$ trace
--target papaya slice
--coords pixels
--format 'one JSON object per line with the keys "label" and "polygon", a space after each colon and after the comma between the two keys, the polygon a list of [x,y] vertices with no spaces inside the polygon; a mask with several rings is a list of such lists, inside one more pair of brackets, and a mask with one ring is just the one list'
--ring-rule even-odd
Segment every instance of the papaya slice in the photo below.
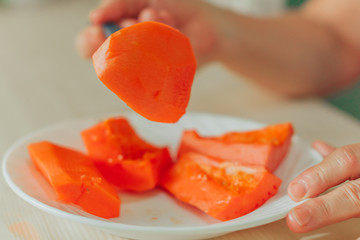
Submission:
{"label": "papaya slice", "polygon": [[91,214],[104,218],[111,218],[120,216],[120,201],[116,189],[109,183],[105,179],[93,164],[93,159],[82,153],[47,141],[32,143],[27,146],[32,160],[37,168],[47,180],[55,191],[59,201],[67,203],[73,203],[79,206],[85,211]]}
{"label": "papaya slice", "polygon": [[179,156],[187,152],[196,152],[218,158],[241,163],[247,165],[253,165],[265,167],[269,172],[274,172],[284,159],[291,145],[291,141],[294,131],[291,123],[280,123],[255,130],[240,132],[230,132],[220,136],[210,137],[202,137],[194,130],[184,130],[178,151],[178,156]]}
{"label": "papaya slice", "polygon": [[269,172],[263,167],[247,166],[242,165],[237,162],[226,162],[197,153],[184,153],[174,165],[165,175],[161,182],[161,184],[165,189],[179,200],[189,204],[199,209],[218,220],[225,221],[239,217],[251,212],[261,206],[270,198],[276,194],[281,183],[281,179]]}
{"label": "papaya slice", "polygon": [[189,101],[193,80],[197,66],[196,61],[189,39],[183,34],[177,30],[165,24],[154,22],[142,22],[119,30],[111,35],[107,39],[93,55],[93,64],[98,78],[114,93],[136,112],[146,118],[153,121],[168,123],[173,123],[178,121],[181,116],[185,113]]}
{"label": "papaya slice", "polygon": [[119,117],[117,118],[109,118],[81,132],[83,140],[90,155],[96,159],[95,164],[107,180],[121,189],[138,192],[150,190],[156,187],[162,175],[172,164],[172,160],[167,147],[157,147],[148,143],[139,137],[133,128],[125,118]]}

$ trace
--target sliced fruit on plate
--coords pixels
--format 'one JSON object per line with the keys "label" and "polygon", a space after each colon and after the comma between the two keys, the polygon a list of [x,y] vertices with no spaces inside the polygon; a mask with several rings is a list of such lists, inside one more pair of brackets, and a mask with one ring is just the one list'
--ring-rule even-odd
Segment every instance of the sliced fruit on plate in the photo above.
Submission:
{"label": "sliced fruit on plate", "polygon": [[281,183],[280,179],[262,167],[244,166],[236,162],[227,162],[196,153],[187,153],[182,155],[178,161],[165,175],[161,182],[161,184],[164,188],[178,199],[199,209],[213,217],[222,221],[230,220],[244,215],[258,208],[270,198],[276,194]]}
{"label": "sliced fruit on plate", "polygon": [[105,218],[109,218],[118,217],[120,213],[120,201],[116,189],[111,184],[107,182],[101,174],[96,168],[93,163],[93,159],[82,153],[47,141],[43,141],[29,144],[28,149],[33,162],[38,169],[50,184],[57,194],[58,200],[67,203],[73,203],[81,207],[84,211],[97,216]]}
{"label": "sliced fruit on plate", "polygon": [[95,164],[106,179],[121,189],[139,192],[153,189],[158,183],[164,171],[168,169],[173,164],[167,147],[157,147],[148,143],[139,137],[133,128],[125,118],[117,117],[119,118],[109,118],[81,132],[83,140],[90,155],[96,159]]}
{"label": "sliced fruit on plate", "polygon": [[260,129],[241,132],[229,132],[220,136],[210,137],[204,137],[199,135],[196,130],[187,130],[183,132],[178,152],[178,156],[179,156],[187,152],[197,152],[210,156],[231,161],[238,162],[243,164],[260,166],[264,167],[271,172],[274,172],[284,159],[291,145],[291,141],[294,131],[291,123],[280,123],[282,124],[271,125]]}

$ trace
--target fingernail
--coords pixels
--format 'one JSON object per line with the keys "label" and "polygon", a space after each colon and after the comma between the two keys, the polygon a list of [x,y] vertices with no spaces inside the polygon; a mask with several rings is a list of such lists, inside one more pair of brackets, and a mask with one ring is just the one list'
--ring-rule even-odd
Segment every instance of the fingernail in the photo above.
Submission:
{"label": "fingernail", "polygon": [[300,180],[290,185],[289,190],[290,191],[288,191],[291,198],[295,200],[301,200],[306,198],[308,190],[306,182],[304,180]]}
{"label": "fingernail", "polygon": [[299,226],[303,226],[309,223],[311,219],[312,215],[311,209],[308,208],[303,206],[299,206],[301,207],[297,207],[290,211],[289,216],[290,220],[295,221]]}

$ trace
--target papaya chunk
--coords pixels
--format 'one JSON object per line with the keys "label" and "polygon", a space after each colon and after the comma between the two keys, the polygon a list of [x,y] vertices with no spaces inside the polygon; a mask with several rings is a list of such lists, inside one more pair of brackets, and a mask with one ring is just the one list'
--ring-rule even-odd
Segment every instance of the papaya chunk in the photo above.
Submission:
{"label": "papaya chunk", "polygon": [[157,147],[150,144],[140,138],[126,119],[120,117],[118,118],[109,118],[81,132],[82,137],[90,155],[96,159],[95,164],[107,180],[121,189],[139,192],[153,189],[158,183],[164,171],[168,169],[172,164],[172,160],[167,147]]}
{"label": "papaya chunk", "polygon": [[226,162],[197,153],[187,153],[182,155],[178,161],[174,165],[165,175],[161,182],[162,186],[179,200],[196,207],[211,216],[219,220],[224,221],[230,220],[244,215],[256,209],[262,205],[270,198],[276,194],[281,183],[280,179],[262,167],[248,166],[241,165],[236,162]]}
{"label": "papaya chunk", "polygon": [[186,36],[177,30],[164,24],[155,22],[142,22],[119,30],[111,35],[107,39],[93,55],[93,64],[98,78],[114,93],[136,112],[146,118],[153,121],[168,123],[175,123],[186,111],[197,64],[190,42]]}
{"label": "papaya chunk", "polygon": [[218,158],[241,163],[247,165],[253,165],[265,167],[269,172],[274,172],[284,159],[291,145],[291,141],[294,131],[291,123],[281,123],[255,130],[240,132],[229,132],[220,136],[212,137],[202,137],[194,130],[186,130],[183,133],[178,152],[178,156],[187,152],[196,152]]}
{"label": "papaya chunk", "polygon": [[120,200],[116,190],[111,184],[107,182],[101,174],[96,168],[93,163],[93,159],[82,153],[68,148],[51,143],[47,141],[43,141],[29,144],[28,149],[32,160],[37,168],[47,180],[55,191],[59,201],[66,203],[73,203],[81,207],[84,211],[97,216],[105,218],[109,218],[118,217],[120,213]]}

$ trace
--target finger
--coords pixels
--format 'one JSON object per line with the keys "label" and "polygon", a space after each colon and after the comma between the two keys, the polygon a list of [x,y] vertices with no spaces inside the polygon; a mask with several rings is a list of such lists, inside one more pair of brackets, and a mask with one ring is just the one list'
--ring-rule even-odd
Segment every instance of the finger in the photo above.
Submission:
{"label": "finger", "polygon": [[360,179],[347,182],[338,188],[324,195],[307,201],[291,210],[287,217],[287,223],[290,229],[295,232],[308,232],[322,227],[328,225],[349,219],[353,217],[360,217]]}
{"label": "finger", "polygon": [[91,58],[93,53],[96,51],[105,40],[105,36],[104,35],[101,27],[99,26],[90,26],[78,34],[75,40],[75,45],[77,52],[78,50],[79,55],[85,58]]}
{"label": "finger", "polygon": [[90,14],[90,21],[94,24],[101,24],[107,22],[118,22],[122,18],[136,17],[143,8],[145,8],[147,1],[145,0],[103,0],[98,8],[94,9]]}
{"label": "finger", "polygon": [[158,13],[158,12],[151,8],[146,8],[140,11],[142,12],[139,13],[138,20],[139,22],[152,21],[160,21],[160,17]]}
{"label": "finger", "polygon": [[119,22],[119,26],[123,28],[133,25],[139,22],[137,21],[139,20],[132,18],[128,18],[124,19]]}
{"label": "finger", "polygon": [[318,140],[313,143],[312,147],[324,157],[326,157],[332,153],[336,148],[322,141]]}
{"label": "finger", "polygon": [[295,201],[299,201],[309,197],[313,197],[322,193],[326,190],[339,184],[349,179],[357,179],[360,175],[360,144],[353,144],[337,149],[327,157],[320,163],[308,169],[293,180],[288,187],[288,195]]}
{"label": "finger", "polygon": [[174,18],[168,11],[164,10],[160,10],[159,12],[159,16],[162,20],[163,23],[173,27],[177,27],[175,25],[175,20]]}
{"label": "finger", "polygon": [[139,13],[138,20],[139,22],[152,21],[160,22],[168,25],[173,26],[175,25],[175,21],[174,20],[169,13],[165,10],[159,10],[159,11],[152,8],[145,8]]}

